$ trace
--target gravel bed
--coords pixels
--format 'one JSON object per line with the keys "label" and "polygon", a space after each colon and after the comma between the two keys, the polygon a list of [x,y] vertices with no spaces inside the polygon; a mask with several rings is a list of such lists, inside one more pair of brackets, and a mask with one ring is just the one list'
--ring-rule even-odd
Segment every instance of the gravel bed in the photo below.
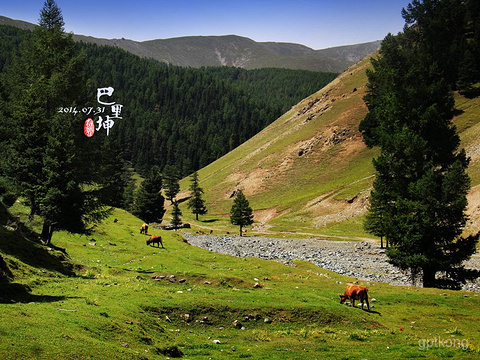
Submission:
{"label": "gravel bed", "polygon": [[[255,257],[263,259],[280,261],[288,265],[295,259],[309,261],[322,268],[344,275],[362,280],[389,283],[395,285],[421,285],[412,283],[407,273],[400,270],[389,264],[385,252],[375,241],[340,241],[322,240],[314,238],[308,239],[285,239],[262,237],[244,237],[228,235],[195,235],[187,232],[183,237],[192,245],[215,252],[240,257]],[[476,292],[480,292],[480,280],[476,282],[469,282],[463,286],[463,290]],[[466,263],[468,268],[480,269],[480,257],[475,255]]]}

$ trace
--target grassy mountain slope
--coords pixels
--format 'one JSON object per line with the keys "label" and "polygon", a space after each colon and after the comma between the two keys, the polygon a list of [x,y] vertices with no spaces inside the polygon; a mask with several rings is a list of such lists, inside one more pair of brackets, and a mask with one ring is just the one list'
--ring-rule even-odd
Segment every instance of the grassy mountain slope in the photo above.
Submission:
{"label": "grassy mountain slope", "polygon": [[[243,190],[255,212],[255,222],[253,229],[259,232],[298,233],[344,237],[368,236],[362,229],[362,218],[366,211],[374,172],[371,160],[379,149],[367,149],[358,130],[359,123],[365,116],[367,109],[363,101],[367,79],[365,71],[371,62],[366,58],[347,70],[331,83],[316,93],[305,99],[253,138],[199,172],[201,182],[210,211],[210,217],[217,218],[214,225],[227,226],[232,194],[239,189]],[[479,198],[480,188],[480,140],[478,133],[480,126],[479,98],[469,99],[456,94],[458,114],[455,120],[462,139],[462,145],[472,159],[469,171],[472,178],[472,190],[469,198],[471,219],[470,228],[474,229],[480,218]],[[184,214],[189,214],[186,208]],[[187,187],[186,180],[183,187]]]}
{"label": "grassy mountain slope", "polygon": [[[0,358],[5,360],[30,359],[163,359],[181,357],[187,359],[339,359],[343,358],[394,359],[420,357],[430,359],[442,357],[468,359],[478,357],[480,340],[478,310],[479,296],[463,292],[393,286],[377,283],[368,283],[371,296],[377,299],[371,313],[339,304],[338,294],[344,291],[346,283],[355,280],[319,268],[309,263],[296,261],[288,266],[278,262],[249,258],[236,258],[211,252],[191,246],[184,242],[179,233],[150,229],[150,233],[163,235],[165,249],[146,246],[146,236],[138,233],[142,221],[123,211],[115,210],[112,216],[99,225],[91,236],[78,236],[60,232],[54,235],[53,242],[58,248],[48,248],[23,237],[22,232],[0,226],[0,253],[14,276],[8,283],[0,282]],[[12,211],[23,220],[27,220],[29,209],[17,202]],[[449,341],[447,346],[432,343],[434,338]],[[30,225],[37,231],[41,224],[36,218]],[[62,271],[68,265],[75,273]]]}

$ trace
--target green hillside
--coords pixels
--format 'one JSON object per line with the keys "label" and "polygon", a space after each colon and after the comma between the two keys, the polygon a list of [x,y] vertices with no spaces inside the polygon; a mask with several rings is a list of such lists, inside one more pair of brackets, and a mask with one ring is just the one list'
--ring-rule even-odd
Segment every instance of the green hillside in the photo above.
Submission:
{"label": "green hillside", "polygon": [[[331,83],[295,106],[256,136],[200,171],[199,175],[210,213],[204,218],[216,220],[207,224],[191,222],[198,225],[224,229],[229,228],[228,219],[234,191],[240,189],[246,194],[255,213],[256,222],[253,226],[253,231],[286,235],[290,232],[298,234],[348,238],[367,236],[363,229],[362,220],[367,208],[369,192],[373,179],[372,159],[377,153],[378,149],[367,149],[358,130],[359,123],[367,112],[363,99],[367,80],[365,72],[371,61],[367,58],[347,70]],[[462,140],[462,144],[471,158],[469,172],[472,179],[472,190],[469,197],[471,221],[468,228],[475,229],[480,218],[479,202],[480,166],[479,157],[480,139],[477,135],[480,127],[480,102],[478,98],[469,99],[456,94],[458,116],[454,119]],[[182,213],[191,221],[186,207]],[[188,188],[188,180],[184,180],[182,188]],[[187,197],[188,191],[180,195]]]}
{"label": "green hillside", "polygon": [[[393,286],[377,283],[367,283],[372,297],[376,298],[371,312],[339,304],[338,294],[344,291],[346,283],[355,280],[322,269],[308,263],[295,261],[290,267],[278,262],[247,258],[236,258],[196,248],[183,241],[180,233],[151,229],[149,233],[163,235],[165,249],[146,246],[146,236],[139,234],[140,220],[118,209],[89,236],[80,236],[59,232],[53,238],[54,247],[46,247],[36,243],[34,230],[39,230],[41,223],[35,218],[28,228],[16,229],[2,207],[0,234],[0,254],[10,272],[9,279],[0,281],[0,358],[5,360],[30,359],[158,359],[178,358],[191,359],[359,359],[443,358],[472,359],[479,355],[480,331],[478,314],[479,298],[473,293]],[[17,202],[11,210],[14,216],[26,221],[29,209]]]}
{"label": "green hillside", "polygon": [[[62,32],[63,20],[54,1],[46,1],[40,19],[41,26],[29,45],[20,45],[30,34],[13,28],[0,29],[6,36],[0,38],[0,178],[0,360],[109,359],[314,359],[477,359],[480,354],[480,284],[468,285],[472,292],[427,288],[441,283],[435,281],[437,259],[428,253],[442,253],[440,270],[453,280],[464,275],[457,263],[472,252],[475,238],[452,245],[449,238],[432,236],[432,232],[458,233],[442,225],[450,219],[438,215],[444,208],[427,206],[420,212],[411,211],[418,206],[390,197],[383,203],[398,206],[408,216],[397,221],[397,210],[385,213],[405,228],[385,233],[393,245],[387,250],[357,241],[348,254],[324,238],[361,239],[367,236],[362,225],[368,206],[373,174],[372,159],[380,150],[367,148],[358,129],[367,112],[363,99],[366,92],[368,57],[348,69],[327,86],[293,106],[280,94],[288,94],[287,85],[310,94],[294,70],[192,69],[157,64],[113,48],[82,45],[91,58],[87,66],[92,91],[103,81],[128,97],[115,99],[129,109],[118,128],[119,145],[134,168],[127,169],[113,144],[87,146],[74,135],[69,113],[57,110],[66,100],[88,98],[79,66],[82,58],[73,51],[73,41]],[[445,89],[458,83],[471,97],[456,95],[456,116],[454,120],[471,163],[469,169],[472,180],[466,232],[480,231],[480,102],[478,62],[480,51],[480,8],[473,1],[459,2],[452,0],[425,25],[418,21],[421,42],[397,42],[406,54],[394,52],[387,57],[405,67],[392,67],[400,76],[384,82],[402,90],[433,85],[432,92],[413,91],[405,97],[429,105],[424,94],[442,95],[440,103],[450,105]],[[168,231],[152,222],[146,235],[140,229],[144,221],[119,208],[124,189],[118,187],[126,170],[135,174],[135,183],[151,169],[139,193],[128,193],[139,214],[145,199],[162,205],[160,177],[153,165],[175,164],[185,173],[219,159],[199,171],[199,178],[208,210],[197,222],[187,208],[189,178],[183,179],[175,204],[180,203],[183,221],[192,224],[192,228]],[[214,232],[201,237],[211,243],[225,244],[219,234],[239,231],[228,221],[233,198],[242,190],[254,211],[255,222],[247,235],[264,256],[275,247],[273,240],[250,234],[312,239],[291,241],[276,261],[220,254],[191,245],[184,232]],[[297,258],[321,258],[324,267],[344,261],[347,275],[369,263],[383,266],[385,253],[394,265],[410,269],[413,281],[421,268],[425,288],[373,282],[332,272]],[[353,283],[367,286],[371,300],[369,309],[339,303],[346,286]],[[378,115],[404,131],[405,112],[420,113],[414,103],[399,101],[399,105]],[[443,192],[429,192],[437,183],[424,181],[420,197],[444,204]],[[402,137],[394,145],[418,158],[427,158],[421,147],[403,146],[413,138]],[[430,15],[418,2],[401,13],[414,32],[413,13]],[[175,188],[174,173],[165,168],[163,190]],[[450,177],[446,189],[468,190],[466,176],[461,183]],[[293,47],[269,44],[269,49],[287,57]],[[406,253],[390,236],[400,234],[412,250]],[[442,220],[426,227],[408,217],[424,219],[431,216]],[[444,11],[453,11],[453,27],[443,27]],[[437,82],[417,80],[438,71],[444,78]],[[384,269],[382,279],[398,280],[396,269]],[[438,123],[427,121],[423,129],[432,137]],[[457,31],[459,36],[446,47],[439,43]],[[396,102],[395,93],[385,92],[385,102],[388,106]],[[329,255],[310,247],[306,242],[325,245]],[[161,246],[150,246],[151,235],[162,236]],[[464,196],[447,210],[464,209]],[[278,116],[267,103],[286,113],[271,123]],[[435,171],[447,172],[441,163],[433,162]],[[430,119],[444,119],[431,107]],[[428,52],[408,52],[411,46],[422,50],[425,44]],[[370,81],[372,92],[385,90]],[[110,89],[97,88],[98,99]],[[369,104],[370,110],[379,110],[374,99]],[[416,178],[414,170],[400,180]],[[377,134],[398,134],[388,128]],[[411,230],[424,229],[420,238]],[[296,252],[297,260],[283,260]],[[218,50],[218,58],[225,59],[225,52]],[[457,225],[464,225],[463,218],[457,217]],[[391,260],[404,260],[406,267]],[[412,244],[423,248],[419,254]],[[168,223],[171,208],[163,221]],[[375,119],[367,125],[373,130]],[[314,74],[302,72],[307,79]]]}

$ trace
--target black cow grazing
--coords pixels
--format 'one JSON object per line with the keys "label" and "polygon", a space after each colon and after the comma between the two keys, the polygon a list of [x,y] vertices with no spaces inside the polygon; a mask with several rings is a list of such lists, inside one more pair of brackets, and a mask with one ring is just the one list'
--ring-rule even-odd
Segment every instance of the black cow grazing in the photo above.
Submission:
{"label": "black cow grazing", "polygon": [[162,237],[159,235],[152,235],[146,242],[147,245],[151,245],[152,246],[156,243],[158,248],[159,246],[160,248],[160,244],[162,248],[164,248],[162,240]]}
{"label": "black cow grazing", "polygon": [[148,224],[144,223],[141,228],[140,230],[140,234],[142,234],[142,233],[146,235],[147,235],[148,229]]}

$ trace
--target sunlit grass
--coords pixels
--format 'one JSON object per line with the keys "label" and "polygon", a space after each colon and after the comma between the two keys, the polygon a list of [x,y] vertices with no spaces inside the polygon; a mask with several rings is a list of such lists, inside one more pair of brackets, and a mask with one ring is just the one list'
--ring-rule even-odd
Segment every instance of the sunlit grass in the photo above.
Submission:
{"label": "sunlit grass", "polygon": [[[248,258],[237,258],[210,252],[188,245],[178,233],[152,229],[148,233],[163,235],[166,249],[148,247],[145,242],[146,236],[138,233],[142,221],[121,210],[115,210],[111,217],[104,221],[91,236],[79,236],[61,232],[54,234],[53,245],[66,249],[75,270],[75,276],[60,273],[52,268],[56,264],[54,258],[42,268],[37,268],[17,258],[14,251],[2,254],[15,276],[13,284],[5,285],[0,308],[2,319],[0,323],[0,359],[95,359],[168,358],[180,350],[184,358],[206,359],[213,358],[251,359],[319,358],[323,359],[356,358],[375,359],[417,357],[434,358],[444,355],[467,359],[477,355],[480,333],[478,313],[479,296],[462,292],[389,286],[384,284],[369,283],[370,294],[377,299],[371,313],[339,304],[338,294],[343,292],[346,283],[354,280],[319,268],[307,262],[294,262],[296,267],[289,267],[277,262]],[[419,341],[436,337],[468,340],[468,350],[445,348],[419,349]],[[1,227],[2,249],[9,244],[13,249],[16,241]],[[21,284],[30,288],[27,292],[18,291],[14,284]],[[17,204],[17,214],[28,213],[27,208]],[[240,321],[243,330],[235,325],[234,320]],[[253,286],[257,281],[262,285],[258,289]]]}

